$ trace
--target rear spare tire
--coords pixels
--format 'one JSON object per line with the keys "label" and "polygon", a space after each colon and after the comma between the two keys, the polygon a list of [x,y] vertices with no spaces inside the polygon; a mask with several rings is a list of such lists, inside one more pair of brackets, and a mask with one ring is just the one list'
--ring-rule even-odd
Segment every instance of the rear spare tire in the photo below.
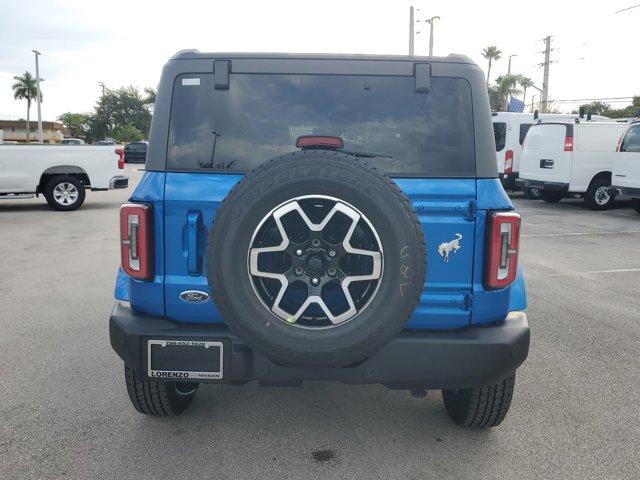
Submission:
{"label": "rear spare tire", "polygon": [[425,270],[424,240],[419,221],[408,200],[393,181],[369,164],[355,157],[332,151],[308,150],[285,155],[268,162],[240,181],[227,196],[215,219],[207,247],[208,280],[217,306],[228,326],[253,348],[275,361],[289,365],[315,367],[348,365],[363,359],[393,338],[401,329],[414,310],[423,289]]}

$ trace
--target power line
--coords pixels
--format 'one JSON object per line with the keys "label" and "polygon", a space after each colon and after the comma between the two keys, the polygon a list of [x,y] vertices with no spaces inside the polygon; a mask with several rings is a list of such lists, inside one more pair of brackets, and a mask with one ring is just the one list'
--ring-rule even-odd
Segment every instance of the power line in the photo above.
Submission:
{"label": "power line", "polygon": [[626,11],[640,7],[640,4],[637,4],[614,12],[614,14],[620,13]]}

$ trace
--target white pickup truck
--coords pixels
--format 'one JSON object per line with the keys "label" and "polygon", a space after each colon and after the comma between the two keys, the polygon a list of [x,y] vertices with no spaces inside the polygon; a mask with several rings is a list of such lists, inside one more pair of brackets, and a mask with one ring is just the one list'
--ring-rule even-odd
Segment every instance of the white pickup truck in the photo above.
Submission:
{"label": "white pickup truck", "polygon": [[123,175],[124,163],[123,149],[111,146],[33,145],[0,145],[0,199],[31,198],[35,195],[43,194],[49,205],[56,210],[69,211],[79,208],[85,200],[85,189],[98,190],[119,189],[128,187],[128,177]]}

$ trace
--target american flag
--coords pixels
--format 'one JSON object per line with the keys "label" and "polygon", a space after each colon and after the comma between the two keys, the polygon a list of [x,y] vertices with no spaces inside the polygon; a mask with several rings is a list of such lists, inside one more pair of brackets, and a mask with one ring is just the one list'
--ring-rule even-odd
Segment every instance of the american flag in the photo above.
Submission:
{"label": "american flag", "polygon": [[511,96],[509,101],[508,108],[508,112],[520,112],[520,113],[524,111],[525,106],[524,102],[512,96]]}

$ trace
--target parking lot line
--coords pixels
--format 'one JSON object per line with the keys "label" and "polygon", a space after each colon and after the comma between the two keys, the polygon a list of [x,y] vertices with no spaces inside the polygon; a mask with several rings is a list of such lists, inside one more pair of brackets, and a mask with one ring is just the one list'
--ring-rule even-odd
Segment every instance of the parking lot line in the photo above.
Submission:
{"label": "parking lot line", "polygon": [[535,234],[524,234],[520,236],[524,237],[547,237],[570,236],[595,235],[628,234],[639,234],[640,232],[639,230],[633,230],[629,231],[609,231],[587,232],[581,232],[559,233]]}
{"label": "parking lot line", "polygon": [[602,270],[598,270],[579,272],[550,273],[546,275],[554,277],[558,276],[581,275],[593,274],[614,273],[621,273],[636,272],[640,272],[640,268],[630,268],[626,269],[620,269]]}

